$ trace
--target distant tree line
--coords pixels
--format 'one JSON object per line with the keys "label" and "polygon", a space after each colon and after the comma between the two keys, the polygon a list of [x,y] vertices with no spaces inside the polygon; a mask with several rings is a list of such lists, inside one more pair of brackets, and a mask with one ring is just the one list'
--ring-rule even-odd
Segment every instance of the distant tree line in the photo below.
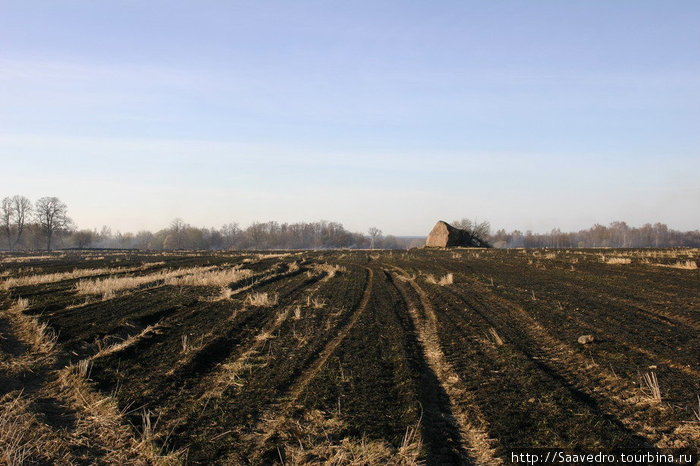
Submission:
{"label": "distant tree line", "polygon": [[[0,207],[0,250],[31,250],[59,248],[102,248],[154,250],[203,249],[330,249],[335,248],[376,249],[404,249],[423,246],[425,238],[405,238],[385,235],[376,227],[370,228],[367,234],[347,231],[341,223],[325,221],[292,223],[256,222],[243,229],[236,223],[229,223],[219,228],[201,228],[190,225],[176,217],[168,227],[155,232],[145,231],[134,233],[113,232],[107,225],[100,230],[78,229],[69,216],[66,204],[55,197],[42,197],[33,203],[23,195],[3,198]],[[670,229],[664,223],[646,224],[638,228],[630,227],[624,222],[613,222],[608,227],[596,224],[592,228],[573,233],[566,233],[556,229],[548,233],[521,232],[516,230],[509,233],[502,229],[491,235],[489,222],[463,219],[453,221],[454,226],[464,229],[476,238],[498,248],[529,247],[571,248],[582,247],[700,247],[700,230],[682,232]]]}
{"label": "distant tree line", "polygon": [[[327,221],[294,223],[256,222],[243,229],[236,223],[229,223],[220,228],[201,228],[190,225],[177,217],[167,228],[154,232],[142,231],[135,234],[114,232],[105,227],[100,232],[85,230],[80,231],[82,245],[103,248],[132,248],[156,250],[183,249],[321,249],[344,248],[372,248],[372,236],[347,231],[340,223]],[[412,246],[406,240],[389,235],[384,237],[372,231],[376,248],[398,249]]]}
{"label": "distant tree line", "polygon": [[236,223],[229,223],[220,228],[201,228],[190,225],[178,218],[174,219],[168,227],[155,232],[145,231],[134,233],[113,232],[107,225],[98,230],[78,229],[68,215],[67,205],[55,197],[44,197],[33,203],[24,196],[17,195],[10,197],[5,197],[0,205],[1,227],[0,250],[31,250],[59,248],[104,248],[158,250],[191,249],[311,249],[354,248],[403,249],[416,246],[421,243],[384,234],[377,227],[370,228],[367,235],[348,231],[340,223],[327,221],[294,223],[256,222],[246,228],[242,228]]}
{"label": "distant tree line", "polygon": [[640,227],[631,227],[621,221],[616,221],[607,226],[596,224],[588,229],[575,232],[563,232],[556,228],[547,233],[534,233],[528,230],[524,233],[518,230],[508,233],[502,228],[490,237],[490,242],[494,247],[507,248],[523,247],[528,248],[576,248],[599,247],[627,248],[666,247],[700,247],[700,230],[682,232],[671,229],[663,223],[645,224]]}
{"label": "distant tree line", "polygon": [[256,222],[243,229],[236,223],[229,223],[219,229],[196,227],[186,223],[181,219],[177,218],[166,228],[156,232],[142,231],[135,234],[118,232],[114,233],[107,227],[103,227],[101,231],[81,230],[72,233],[71,237],[74,247],[113,248],[129,248],[153,250],[192,249],[232,249],[253,250],[276,249],[323,249],[344,248],[367,249],[373,248],[390,249],[404,249],[417,246],[408,240],[388,235],[384,237],[378,229],[370,229],[369,235],[347,231],[340,223],[327,221],[294,223]]}

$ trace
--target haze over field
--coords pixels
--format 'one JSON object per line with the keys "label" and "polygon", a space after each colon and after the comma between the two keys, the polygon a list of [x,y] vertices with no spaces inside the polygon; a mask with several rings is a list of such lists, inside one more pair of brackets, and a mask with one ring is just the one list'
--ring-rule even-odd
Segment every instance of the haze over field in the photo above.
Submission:
{"label": "haze over field", "polygon": [[51,2],[46,1],[0,2],[0,183],[2,195],[57,196],[70,205],[70,215],[81,228],[110,227],[124,231],[158,230],[178,216],[195,225],[219,227],[227,222],[336,220],[352,231],[366,231],[371,225],[396,235],[424,235],[437,219],[470,218],[489,219],[493,228],[572,231],[621,219],[634,226],[661,221],[678,230],[698,229],[700,215],[700,3],[691,1],[503,2],[235,2]]}

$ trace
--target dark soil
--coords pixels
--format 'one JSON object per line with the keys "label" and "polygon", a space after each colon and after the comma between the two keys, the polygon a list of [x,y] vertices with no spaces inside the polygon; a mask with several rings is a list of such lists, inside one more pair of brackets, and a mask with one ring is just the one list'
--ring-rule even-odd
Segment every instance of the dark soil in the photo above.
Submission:
{"label": "dark soil", "polygon": [[[408,430],[417,428],[423,443],[420,458],[428,464],[474,464],[474,450],[460,431],[445,384],[430,367],[413,317],[428,318],[415,288],[397,280],[396,269],[412,275],[434,309],[440,350],[475,403],[462,410],[478,412],[497,458],[510,462],[509,452],[519,448],[546,447],[585,452],[625,447],[633,449],[698,448],[700,426],[693,422],[700,384],[700,275],[698,270],[670,267],[680,260],[669,250],[532,251],[459,249],[396,251],[322,251],[270,256],[239,253],[208,253],[74,252],[33,260],[34,255],[6,256],[0,267],[6,278],[93,269],[140,268],[134,271],[114,270],[79,278],[0,290],[0,305],[6,310],[20,297],[30,300],[25,314],[35,316],[58,334],[57,351],[61,365],[91,358],[90,386],[101,394],[114,396],[137,436],[141,429],[141,412],[148,411],[158,420],[155,441],[166,451],[182,451],[185,464],[256,464],[281,462],[300,445],[310,450],[320,440],[338,446],[345,440],[381,442],[398,452]],[[184,267],[232,267],[236,265],[255,271],[255,278],[229,284],[231,299],[217,300],[219,287],[174,287],[157,283],[118,293],[113,299],[87,298],[76,293],[76,281],[111,276],[135,276]],[[50,395],[34,401],[33,408],[48,427],[71,431],[76,415]],[[9,316],[0,310],[0,354],[5,362],[21,357],[28,348],[14,332]],[[20,388],[23,379],[40,385],[42,373],[0,377],[3,393]],[[319,434],[304,424],[310,413],[320,413],[338,426]],[[644,373],[657,375],[663,399],[654,402],[641,380]],[[274,306],[251,306],[245,298],[254,291],[278,296]],[[429,274],[438,278],[453,273],[453,283],[440,286],[426,279]],[[631,257],[631,263],[606,263],[606,257]],[[321,264],[343,266],[331,278]],[[578,344],[579,335],[594,335],[592,344]],[[697,251],[680,251],[678,257],[698,257]],[[502,337],[503,345],[493,340],[492,331]],[[107,348],[125,342],[119,350]]]}

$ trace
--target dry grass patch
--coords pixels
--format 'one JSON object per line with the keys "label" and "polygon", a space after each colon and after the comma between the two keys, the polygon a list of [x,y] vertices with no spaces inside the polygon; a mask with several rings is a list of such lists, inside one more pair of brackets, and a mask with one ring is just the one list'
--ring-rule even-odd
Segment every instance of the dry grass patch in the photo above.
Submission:
{"label": "dry grass patch", "polygon": [[691,248],[689,249],[662,249],[642,250],[630,252],[634,255],[642,257],[655,258],[667,258],[676,259],[697,257],[700,252],[700,249],[696,248]]}
{"label": "dry grass patch", "polygon": [[126,273],[142,269],[140,267],[133,267],[129,268],[109,268],[87,269],[77,269],[70,272],[31,275],[18,277],[12,277],[5,280],[1,285],[3,289],[8,289],[20,286],[33,286],[41,284],[52,283],[67,280],[99,275],[118,273]]}
{"label": "dry grass patch", "polygon": [[314,269],[319,272],[325,272],[326,274],[323,280],[326,281],[331,279],[338,274],[347,272],[347,269],[345,267],[335,264],[336,265],[325,263],[317,265],[315,265]]}
{"label": "dry grass patch", "polygon": [[662,401],[661,391],[657,377],[655,372],[651,371],[646,373],[642,376],[642,384],[643,388],[647,393],[649,398],[653,401],[658,403]]}
{"label": "dry grass patch", "polygon": [[[396,276],[400,281],[405,282],[411,282],[416,280],[418,276],[415,274],[408,274],[410,273],[404,271],[400,271],[399,273],[398,271]],[[434,276],[433,279],[434,281]]]}
{"label": "dry grass patch", "polygon": [[[423,446],[422,441],[416,429],[409,427],[400,446],[395,448],[386,442],[375,440],[348,438],[343,439],[339,445],[325,445],[321,444],[321,448],[325,447],[329,450],[330,456],[327,460],[327,464],[337,465],[360,466],[376,464],[395,465],[421,465],[425,463],[420,459]],[[305,464],[315,464],[315,462],[309,462]]]}
{"label": "dry grass patch", "polygon": [[31,400],[20,392],[15,391],[7,394],[0,399],[0,464],[11,465],[17,465],[41,463],[66,462],[68,451],[57,436],[44,424],[40,422],[30,408]]}
{"label": "dry grass patch", "polygon": [[241,269],[237,267],[220,270],[203,270],[199,272],[168,278],[163,282],[167,285],[180,286],[213,286],[220,287],[220,291],[219,295],[214,297],[213,301],[226,300],[231,298],[234,293],[229,287],[230,284],[254,276],[254,271],[247,269]]}
{"label": "dry grass patch", "polygon": [[286,253],[260,253],[255,255],[259,260],[263,259],[276,258],[283,258],[292,256],[298,254]]}
{"label": "dry grass patch", "polygon": [[181,352],[185,354],[188,352],[191,347],[190,343],[189,342],[189,338],[187,334],[183,334],[182,336],[181,334],[181,345],[182,349]]}
{"label": "dry grass patch", "polygon": [[78,294],[83,295],[102,295],[102,300],[107,300],[115,297],[117,292],[127,290],[134,289],[144,285],[161,282],[168,285],[168,281],[174,284],[173,280],[189,276],[198,276],[194,279],[194,283],[204,279],[204,273],[209,271],[214,267],[195,267],[190,268],[171,270],[165,270],[150,274],[138,276],[120,277],[110,277],[102,279],[88,280],[81,280],[77,283],[75,288]]}
{"label": "dry grass patch", "polygon": [[264,342],[274,337],[272,332],[268,330],[269,331],[264,331],[258,334],[254,337],[256,342]]}
{"label": "dry grass patch", "polygon": [[19,298],[6,312],[14,336],[25,346],[26,350],[18,357],[0,359],[0,368],[11,373],[15,373],[30,370],[36,365],[52,357],[56,346],[57,336],[51,328],[45,323],[40,322],[36,316],[32,316],[22,313],[28,306],[28,300],[24,298]]}
{"label": "dry grass patch", "polygon": [[145,327],[140,333],[129,337],[120,342],[104,347],[98,346],[99,348],[98,352],[92,356],[92,360],[109,355],[122,350],[130,346],[148,334],[151,333],[157,332],[160,327],[159,323]]}
{"label": "dry grass patch", "polygon": [[258,344],[264,341],[256,338],[256,344],[253,349],[249,349],[233,362],[222,365],[220,373],[216,380],[212,381],[211,387],[202,398],[207,400],[220,397],[231,385],[238,387],[243,386],[242,374],[253,370],[256,366],[255,356],[258,354]]}
{"label": "dry grass patch", "polygon": [[93,363],[91,359],[82,359],[75,365],[76,371],[80,377],[85,378],[89,378],[91,374],[92,370]]}
{"label": "dry grass patch", "polygon": [[227,286],[225,286],[221,288],[221,290],[219,296],[215,298],[216,301],[225,300],[229,300],[234,295],[233,290],[232,290]]}
{"label": "dry grass patch", "polygon": [[502,339],[498,333],[495,328],[491,327],[488,332],[487,335],[487,339],[492,343],[497,346],[502,346],[504,343],[503,339]]}
{"label": "dry grass patch", "polygon": [[276,276],[281,277],[296,272],[301,269],[301,267],[298,262],[295,261],[287,265],[287,270],[283,272],[275,272],[274,269],[282,265],[278,263],[265,271],[256,273],[245,269],[237,269],[239,273],[243,273],[238,279],[248,278],[247,285],[238,287],[232,290],[228,286],[230,282],[223,286],[219,295],[213,298],[215,301],[231,299],[231,297],[248,291],[267,276],[270,277]]}
{"label": "dry grass patch", "polygon": [[307,295],[306,304],[307,307],[311,307],[315,309],[320,309],[326,306],[326,304],[327,304],[325,300],[319,297],[312,297],[309,295]]}
{"label": "dry grass patch", "polygon": [[318,410],[313,410],[306,413],[300,421],[289,421],[281,433],[282,443],[279,447],[280,457],[284,451],[285,464],[304,465],[316,465],[320,464],[358,466],[379,464],[386,465],[422,465],[421,455],[423,448],[419,425],[408,427],[401,444],[397,448],[382,440],[370,440],[365,437],[346,437],[339,441],[334,441],[330,438],[338,438],[347,428],[347,424],[334,415],[329,415]]}
{"label": "dry grass patch", "polygon": [[203,269],[182,275],[178,275],[170,277],[165,280],[165,285],[186,286],[216,286],[223,287],[243,279],[250,277],[255,273],[251,270],[236,267],[220,270],[209,270]]}
{"label": "dry grass patch", "polygon": [[287,272],[294,272],[300,270],[301,267],[298,261],[294,261],[294,262],[289,263]]}
{"label": "dry grass patch", "polygon": [[442,286],[453,284],[454,280],[453,273],[449,273],[438,279],[436,279],[434,275],[430,274],[426,275],[426,282],[433,284],[436,284]]}
{"label": "dry grass patch", "polygon": [[45,260],[60,259],[65,256],[62,254],[56,254],[52,255],[40,255],[34,256],[12,257],[12,256],[4,258],[0,262],[7,263],[21,263],[34,261]]}
{"label": "dry grass patch", "polygon": [[278,295],[274,293],[260,292],[254,292],[246,295],[245,303],[252,306],[261,307],[268,307],[276,305],[278,302]]}
{"label": "dry grass patch", "polygon": [[163,452],[155,443],[159,438],[153,431],[151,424],[142,426],[142,432],[148,429],[148,434],[138,438],[133,435],[132,427],[127,424],[124,412],[119,409],[116,399],[110,396],[101,396],[91,389],[79,366],[71,365],[58,372],[58,377],[53,383],[52,390],[60,396],[76,414],[75,428],[71,435],[71,444],[97,447],[105,455],[101,460],[107,464],[180,464],[181,452]]}
{"label": "dry grass patch", "polygon": [[666,264],[656,263],[650,264],[654,266],[673,268],[689,270],[697,270],[698,266],[697,262],[693,260],[688,260],[684,261],[678,261],[673,264]]}
{"label": "dry grass patch", "polygon": [[297,305],[294,309],[294,320],[300,320],[301,318],[301,306]]}
{"label": "dry grass patch", "polygon": [[613,257],[607,258],[604,256],[602,256],[602,260],[607,264],[620,265],[630,264],[632,263],[632,259],[631,258],[623,257]]}

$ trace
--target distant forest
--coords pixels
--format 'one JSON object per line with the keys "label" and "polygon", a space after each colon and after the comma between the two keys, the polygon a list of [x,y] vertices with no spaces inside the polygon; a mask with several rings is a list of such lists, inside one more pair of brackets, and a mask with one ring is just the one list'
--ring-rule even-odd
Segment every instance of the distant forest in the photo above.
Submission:
{"label": "distant forest", "polygon": [[490,243],[495,247],[502,248],[516,248],[520,247],[531,248],[579,248],[602,247],[625,248],[668,247],[700,247],[700,230],[689,231],[685,232],[670,229],[667,225],[660,223],[651,224],[647,223],[640,227],[631,227],[622,221],[616,221],[607,226],[597,224],[588,229],[575,232],[563,232],[558,229],[554,229],[548,233],[534,233],[530,231],[523,232],[516,230],[509,233],[502,229],[489,236]]}
{"label": "distant forest", "polygon": [[[347,231],[341,223],[324,221],[292,223],[256,222],[243,229],[236,223],[229,223],[219,229],[194,227],[177,218],[167,227],[156,232],[142,231],[135,233],[114,232],[106,226],[100,230],[78,229],[68,215],[67,206],[56,197],[41,198],[34,203],[22,196],[5,197],[0,205],[1,225],[0,250],[32,250],[66,248],[101,248],[163,250],[188,249],[327,249],[335,248],[380,249],[404,249],[423,246],[425,238],[386,236],[377,228],[370,228],[367,234]],[[588,229],[575,232],[565,232],[555,229],[548,233],[539,233],[515,231],[506,232],[503,228],[492,234],[487,222],[475,223],[463,218],[452,222],[458,226],[473,225],[496,248],[539,248],[564,248],[603,247],[628,248],[657,247],[700,247],[700,230],[684,232],[674,230],[661,223],[647,224],[640,227],[630,227],[624,222],[614,222],[607,226],[597,224]],[[427,224],[426,231],[433,226]]]}

